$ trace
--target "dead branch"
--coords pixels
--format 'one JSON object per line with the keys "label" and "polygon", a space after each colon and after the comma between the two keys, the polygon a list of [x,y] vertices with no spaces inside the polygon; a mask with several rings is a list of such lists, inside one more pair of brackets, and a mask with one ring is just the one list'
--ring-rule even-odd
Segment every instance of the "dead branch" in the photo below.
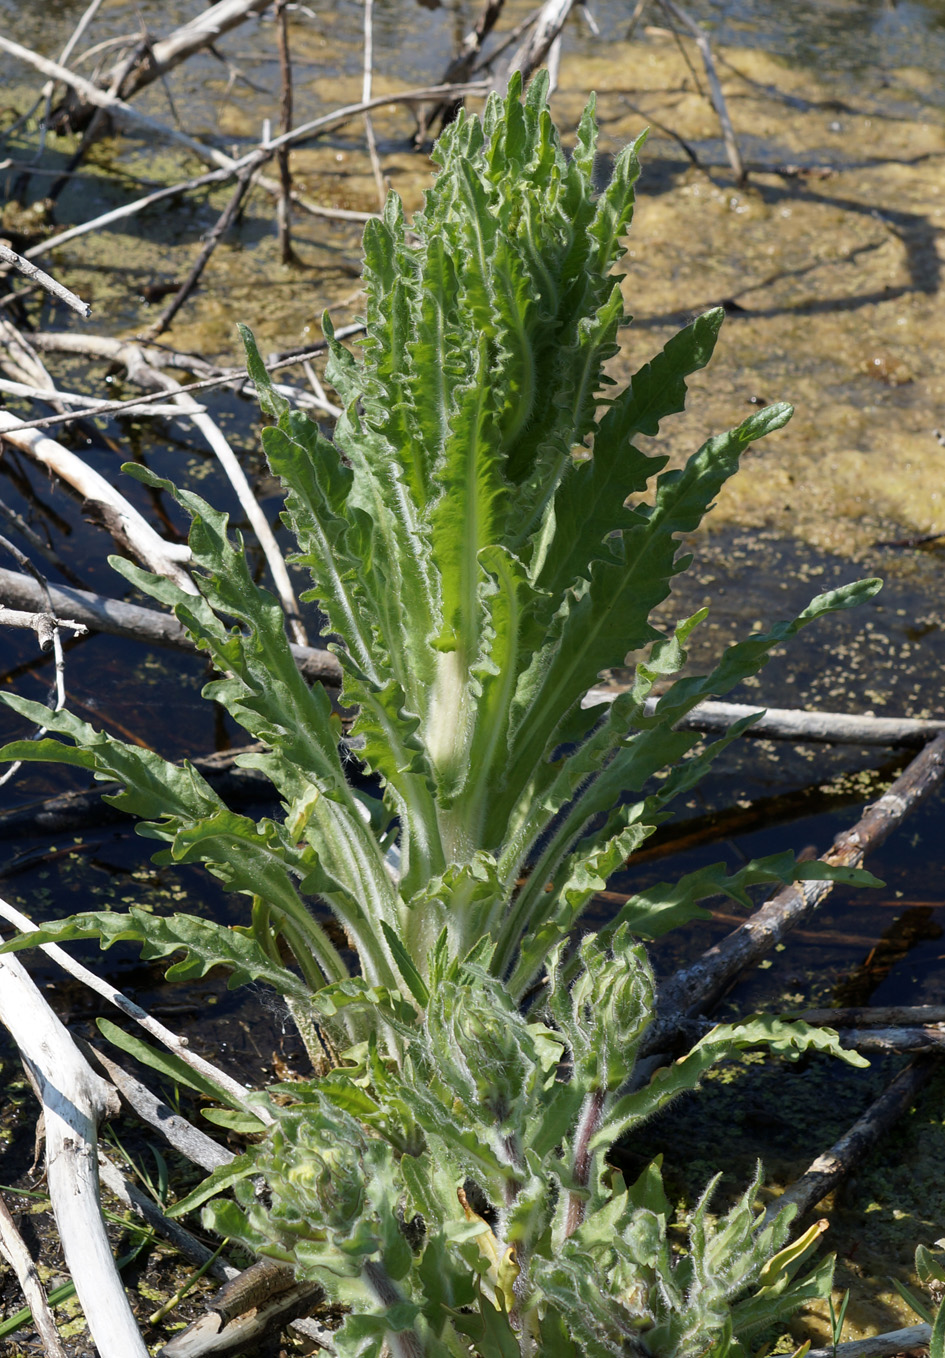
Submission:
{"label": "dead branch", "polygon": [[4,1199],[0,1195],[0,1253],[15,1272],[26,1302],[48,1358],[67,1358],[61,1344],[55,1322],[39,1277],[38,1271],[27,1247],[20,1234]]}
{"label": "dead branch", "polygon": [[63,1251],[93,1338],[103,1358],[149,1358],[116,1269],[101,1215],[96,1162],[97,1127],[101,1119],[117,1110],[117,1101],[109,1086],[87,1066],[65,1028],[55,1016],[17,958],[5,955],[0,961],[0,1020],[9,1030],[40,1091],[45,1121],[48,1187]]}
{"label": "dead branch", "polygon": [[542,64],[560,33],[573,7],[574,0],[545,0],[537,18],[524,40],[511,57],[493,76],[489,84],[489,90],[503,94],[513,73],[519,71],[525,84],[536,68]]}
{"label": "dead branch", "polygon": [[145,386],[174,394],[179,414],[192,420],[215,454],[235,491],[242,508],[255,532],[262,549],[296,643],[305,646],[307,639],[301,620],[299,607],[285,563],[268,521],[251,488],[240,463],[216,422],[200,408],[190,395],[181,391],[181,385],[165,371],[152,365],[140,346],[108,337],[97,336],[92,347],[101,355],[123,363],[132,379]]}
{"label": "dead branch", "polygon": [[[148,43],[144,51],[138,51],[131,65],[123,55],[101,79],[101,86],[114,89],[115,94],[126,100],[156,81],[163,78],[178,65],[197,52],[213,44],[224,34],[267,8],[272,0],[220,0],[188,23],[176,29],[165,38]],[[68,121],[74,129],[86,124],[93,113],[88,104],[94,102],[87,97],[67,108]]]}
{"label": "dead branch", "polygon": [[745,184],[746,173],[714,62],[710,43],[704,29],[674,0],[660,0],[662,7],[689,31],[699,48],[709,85],[711,100],[720,124],[728,158],[738,185]]}
{"label": "dead branch", "polygon": [[[735,930],[690,965],[682,969],[660,987],[656,1017],[644,1037],[639,1055],[651,1057],[652,1064],[639,1063],[640,1076],[647,1075],[659,1061],[651,1055],[672,1048],[678,1039],[681,1016],[688,1017],[707,1011],[740,973],[764,958],[790,930],[810,917],[831,891],[834,883],[827,881],[798,882],[777,892]],[[856,867],[903,821],[908,813],[938,787],[945,772],[945,733],[941,733],[920,752],[876,803],[868,808],[854,827],[840,834],[821,860],[832,865]]]}
{"label": "dead branch", "polygon": [[[744,732],[748,737],[789,740],[805,744],[852,744],[870,746],[906,746],[921,747],[945,729],[945,721],[904,718],[891,718],[830,712],[809,712],[798,709],[769,708],[710,700],[701,703],[677,723],[677,729],[725,732],[736,722],[755,712],[759,718]],[[586,707],[613,701],[622,688],[591,688],[581,703]],[[660,698],[647,699],[645,711],[650,716],[656,709]]]}
{"label": "dead branch", "polygon": [[124,1104],[147,1125],[164,1136],[167,1142],[193,1163],[210,1172],[232,1161],[235,1155],[177,1113],[102,1051],[84,1042],[82,1046],[86,1055],[101,1068],[118,1092]]}
{"label": "dead branch", "polygon": [[[286,0],[275,0],[274,9],[277,44],[280,66],[281,99],[280,104],[280,133],[285,134],[291,130],[293,109],[293,84],[286,10]],[[277,226],[282,264],[288,266],[297,262],[291,243],[291,212],[292,180],[289,159],[289,148],[283,145],[277,153],[277,161],[281,191],[277,204]]]}
{"label": "dead branch", "polygon": [[945,1006],[935,1005],[913,1006],[864,1006],[828,1009],[809,1009],[795,1016],[811,1025],[824,1025],[834,1028],[857,1027],[885,1027],[891,1025],[902,1027],[941,1024],[945,1024]]}
{"label": "dead branch", "polygon": [[909,1353],[929,1346],[932,1327],[926,1322],[894,1331],[825,1348],[809,1349],[806,1358],[890,1358],[894,1355]]}
{"label": "dead branch", "polygon": [[80,635],[86,635],[88,630],[85,624],[71,620],[59,618],[45,612],[27,612],[11,609],[0,603],[0,626],[35,630],[41,650],[45,652],[53,647],[53,633],[57,627],[65,627]]}
{"label": "dead branch", "polygon": [[[363,0],[364,8],[363,30],[364,34],[363,55],[362,102],[369,103],[371,96],[373,65],[373,0]],[[382,213],[387,195],[387,189],[378,153],[372,120],[369,111],[364,118],[367,146],[378,195],[379,209]]]}
{"label": "dead branch", "polygon": [[843,1046],[855,1051],[890,1053],[945,1052],[945,1030],[938,1027],[914,1026],[897,1026],[893,1027],[874,1027],[862,1028],[846,1027],[841,1030],[840,1035]]}
{"label": "dead branch", "polygon": [[[109,598],[72,587],[50,584],[49,591],[54,611],[68,613],[93,631],[133,638],[148,643],[196,653],[197,649],[175,616],[157,610]],[[311,682],[321,681],[334,686],[340,685],[342,674],[339,660],[330,651],[292,643],[291,649],[300,672]],[[0,599],[6,604],[26,609],[44,607],[41,589],[26,576],[0,568]]]}
{"label": "dead branch", "polygon": [[91,306],[80,299],[77,295],[32,263],[27,259],[0,242],[0,260],[13,267],[54,296],[63,301],[87,320],[91,314]]}
{"label": "dead branch", "polygon": [[260,1341],[265,1334],[283,1328],[293,1319],[310,1311],[325,1294],[317,1282],[294,1282],[291,1270],[263,1258],[218,1292],[210,1304],[211,1309],[161,1349],[159,1358],[199,1358],[211,1354],[235,1353]]}
{"label": "dead branch", "polygon": [[[83,966],[56,944],[40,944],[42,951],[62,968],[138,1024],[151,1036],[174,1053],[177,1058],[225,1090],[247,1112],[267,1123],[273,1120],[264,1108],[255,1109],[246,1104],[246,1089],[238,1081],[190,1050],[187,1042],[151,1016],[117,989]],[[39,927],[21,912],[4,900],[0,898],[0,916],[15,924],[23,933],[35,932]],[[11,955],[3,955],[0,959],[3,963],[18,961]],[[92,1073],[83,1059],[82,1063],[91,1077]],[[0,983],[4,976],[0,970]]]}
{"label": "dead branch", "polygon": [[182,565],[190,556],[190,549],[186,545],[169,543],[158,534],[128,500],[76,455],[59,443],[31,428],[23,429],[23,422],[0,409],[0,431],[4,439],[50,470],[80,493],[86,500],[99,503],[113,512],[116,526],[123,536],[123,545],[127,544],[142,562],[157,573],[171,579],[188,593],[197,593],[196,588]]}
{"label": "dead branch", "polygon": [[165,1239],[186,1259],[198,1268],[205,1268],[208,1273],[225,1283],[239,1276],[239,1270],[225,1260],[217,1257],[184,1227],[166,1216],[152,1199],[142,1192],[119,1169],[100,1148],[97,1156],[100,1183],[137,1217]]}
{"label": "dead branch", "polygon": [[[123,343],[106,335],[77,334],[73,331],[62,330],[36,334],[31,337],[39,349],[65,353],[82,353],[101,359],[114,359],[116,345]],[[219,375],[189,383],[178,389],[183,392],[206,391],[210,387],[234,386],[254,398],[255,389],[243,368],[216,369]],[[154,368],[188,368],[196,372],[212,370],[209,363],[190,354],[176,354],[164,349],[148,349],[146,362]],[[272,372],[279,368],[291,368],[326,351],[327,339],[317,339],[306,349],[294,349],[284,356],[267,358],[266,367]],[[160,394],[150,397],[138,397],[125,401],[106,402],[94,412],[100,416],[121,413],[133,406],[144,405],[161,400]],[[19,429],[45,429],[52,425],[66,424],[81,417],[73,413],[44,417],[40,420],[21,420]],[[364,322],[357,322],[334,331],[336,339],[347,339],[364,331]],[[286,397],[304,403],[299,394],[299,388],[277,385],[276,390]],[[138,345],[128,345],[122,360],[126,363],[142,350]],[[137,380],[137,372],[128,367],[129,379]],[[327,406],[327,413],[333,414],[337,407]],[[308,403],[323,406],[320,402],[307,398]]]}
{"label": "dead branch", "polygon": [[[468,80],[472,73],[475,62],[482,50],[482,45],[494,27],[504,7],[504,0],[485,0],[474,27],[465,35],[459,51],[449,64],[440,83],[446,85]],[[417,111],[417,131],[414,138],[414,146],[422,146],[433,123],[439,118],[441,129],[454,119],[460,105],[455,101],[447,101],[420,107]]]}
{"label": "dead branch", "polygon": [[769,1220],[790,1203],[797,1205],[797,1217],[801,1218],[828,1194],[868,1153],[897,1120],[914,1102],[918,1093],[934,1073],[942,1067],[940,1061],[933,1057],[920,1057],[899,1073],[883,1093],[832,1147],[813,1162],[807,1171],[766,1208],[765,1221]]}
{"label": "dead branch", "polygon": [[[74,393],[67,393],[51,388],[37,388],[27,384],[0,379],[0,392],[35,400],[62,403],[81,407],[80,413],[96,413],[112,403]],[[157,403],[151,405],[128,403],[123,413],[129,415],[154,415],[180,417],[180,408],[175,405],[164,405]],[[205,408],[199,407],[201,413]]]}

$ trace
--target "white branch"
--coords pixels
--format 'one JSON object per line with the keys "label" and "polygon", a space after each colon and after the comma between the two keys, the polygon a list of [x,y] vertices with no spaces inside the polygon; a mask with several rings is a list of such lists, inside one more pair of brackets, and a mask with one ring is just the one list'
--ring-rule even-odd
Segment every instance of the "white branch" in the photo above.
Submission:
{"label": "white branch", "polygon": [[47,1179],[53,1210],[67,1265],[101,1358],[149,1358],[122,1285],[109,1246],[100,1206],[96,1158],[97,1126],[103,1116],[117,1110],[117,1100],[108,1082],[95,1075],[18,960],[10,956],[0,957],[0,1021],[7,1027],[37,1085],[42,1100],[46,1133]]}
{"label": "white branch", "polygon": [[171,544],[161,537],[123,495],[118,492],[107,480],[58,442],[34,429],[21,429],[22,422],[7,412],[0,410],[0,433],[2,437],[63,479],[87,499],[103,504],[116,513],[119,528],[143,563],[157,573],[171,579],[188,593],[197,594],[197,589],[180,563],[190,559],[190,549],[185,545]]}

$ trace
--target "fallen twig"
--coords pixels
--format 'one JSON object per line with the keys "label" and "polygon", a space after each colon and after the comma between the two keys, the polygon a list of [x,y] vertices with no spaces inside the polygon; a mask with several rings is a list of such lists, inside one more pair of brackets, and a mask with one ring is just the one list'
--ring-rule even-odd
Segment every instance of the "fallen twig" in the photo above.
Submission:
{"label": "fallen twig", "polygon": [[945,1024],[945,1005],[920,1005],[916,1006],[860,1006],[854,1007],[809,1009],[795,1015],[806,1023],[814,1025],[825,1025],[833,1028],[856,1027],[916,1026],[938,1024]]}
{"label": "fallen twig", "polygon": [[232,1161],[235,1155],[178,1114],[101,1050],[88,1044],[82,1044],[87,1056],[100,1066],[123,1100],[140,1119],[163,1136],[177,1150],[193,1163],[210,1172]]}
{"label": "fallen twig", "polygon": [[270,1260],[260,1260],[226,1286],[211,1301],[209,1311],[161,1349],[160,1358],[199,1358],[203,1355],[237,1352],[257,1342],[268,1332],[284,1327],[294,1318],[310,1311],[324,1295],[320,1285],[311,1281],[295,1283],[291,1270]]}
{"label": "fallen twig", "polygon": [[[280,133],[285,134],[291,130],[293,107],[293,85],[286,8],[286,0],[275,0],[274,10],[278,55],[279,53],[281,91],[280,110]],[[277,160],[281,193],[277,201],[277,226],[282,264],[288,266],[296,262],[291,240],[292,179],[289,158],[289,147],[284,145],[277,152]]]}
{"label": "fallen twig", "polygon": [[[800,743],[817,743],[920,747],[945,729],[945,720],[876,717],[868,714],[859,715],[830,712],[810,712],[799,709],[770,708],[709,700],[700,704],[677,723],[677,728],[707,731],[724,731],[754,711],[759,717],[744,733],[749,737],[790,740]],[[618,688],[597,688],[589,690],[582,703],[586,707],[612,701],[622,690]],[[644,709],[649,716],[656,709],[659,698],[650,698]]]}
{"label": "fallen twig", "polygon": [[729,162],[739,185],[746,181],[746,171],[742,161],[724,96],[714,62],[710,43],[704,29],[674,0],[660,0],[662,7],[689,31],[698,46],[703,62],[709,86],[712,103],[719,120]]}
{"label": "fallen twig", "polygon": [[923,1323],[859,1340],[852,1341],[828,1347],[807,1350],[806,1358],[892,1358],[892,1355],[906,1354],[929,1346],[932,1327],[928,1324]]}
{"label": "fallen twig", "polygon": [[[120,601],[69,586],[50,584],[49,593],[55,613],[67,612],[91,630],[119,636],[128,636],[147,643],[193,652],[197,650],[182,626],[173,615],[158,610]],[[291,643],[291,649],[299,670],[309,681],[319,680],[333,686],[340,685],[342,674],[340,661],[328,650]],[[25,609],[44,607],[41,589],[25,575],[0,568],[0,602]]]}
{"label": "fallen twig", "polygon": [[[644,1036],[640,1051],[641,1060],[634,1078],[646,1078],[661,1059],[653,1054],[665,1052],[677,1043],[682,1019],[707,1011],[739,974],[762,959],[792,928],[809,918],[832,890],[832,881],[806,881],[783,888],[762,905],[742,925],[660,986],[656,1017]],[[945,733],[941,733],[920,752],[882,796],[868,808],[855,826],[839,835],[821,860],[829,864],[856,867],[904,820],[907,814],[939,785],[945,772]]]}
{"label": "fallen twig", "polygon": [[[373,0],[363,0],[364,9],[363,20],[364,43],[363,48],[362,103],[367,104],[371,98],[373,67]],[[376,139],[370,113],[366,112],[364,118],[367,146],[378,195],[379,209],[383,210],[387,195],[387,189],[378,153]]]}
{"label": "fallen twig", "polygon": [[17,958],[7,955],[0,960],[0,1021],[8,1028],[39,1089],[45,1118],[47,1178],[52,1206],[67,1266],[101,1358],[149,1358],[117,1272],[101,1216],[96,1161],[97,1126],[101,1118],[118,1109],[112,1088],[91,1070]]}
{"label": "fallen twig", "polygon": [[[56,944],[40,944],[41,950],[67,972],[117,1008],[194,1070],[225,1090],[245,1110],[264,1123],[272,1122],[271,1116],[262,1106],[257,1110],[246,1103],[246,1088],[233,1078],[189,1049],[187,1042],[151,1016],[116,988],[79,963]],[[0,916],[14,924],[24,933],[35,932],[39,927],[21,912],[4,900],[0,898]],[[0,963],[17,961],[13,956],[0,956]]]}
{"label": "fallen twig", "polygon": [[67,1358],[61,1344],[55,1322],[39,1277],[38,1270],[5,1202],[0,1195],[0,1252],[15,1273],[39,1335],[47,1358]]}
{"label": "fallen twig", "polygon": [[514,71],[520,72],[524,83],[544,60],[558,37],[573,7],[574,0],[545,0],[533,25],[524,40],[505,64],[494,73],[489,85],[489,89],[503,94]]}
{"label": "fallen twig", "polygon": [[[117,346],[123,343],[109,337],[65,332],[41,333],[32,336],[38,347],[45,350],[83,353],[87,355],[114,358]],[[244,368],[233,368],[182,386],[179,392],[186,393],[237,384],[240,390],[255,394]],[[270,372],[298,364],[323,353],[327,347],[327,340],[314,342],[304,350],[293,351],[266,364]],[[103,403],[94,413],[99,416],[120,413],[134,407],[161,401],[163,391],[151,396],[143,396],[120,402]],[[39,429],[71,422],[82,417],[82,411],[19,422],[19,429]],[[195,367],[203,366],[201,362],[189,356],[164,356],[166,366]],[[337,339],[347,338],[364,332],[364,324],[359,322],[338,329],[335,333]],[[152,366],[161,366],[154,357],[162,351],[147,350],[146,362]],[[276,384],[276,389],[287,396],[291,390]],[[129,376],[135,381],[137,373],[129,368]],[[141,348],[125,344],[125,348]]]}
{"label": "fallen twig", "polygon": [[121,545],[129,547],[142,562],[157,573],[171,579],[188,593],[197,593],[196,589],[182,563],[190,558],[190,549],[184,544],[172,544],[161,537],[125,497],[98,473],[65,447],[32,428],[24,428],[24,423],[5,411],[0,410],[0,434],[8,441],[69,484],[87,500],[99,503],[113,514],[113,531],[120,535]]}
{"label": "fallen twig", "polygon": [[183,282],[156,320],[142,332],[141,338],[146,341],[152,341],[165,331],[196,286],[216,246],[234,222],[252,182],[252,175],[248,170],[237,174],[237,184],[228,204],[206,236],[197,257]]}
{"label": "fallen twig", "polygon": [[914,1102],[917,1094],[936,1070],[940,1069],[940,1061],[933,1057],[920,1057],[899,1073],[883,1093],[836,1143],[813,1162],[807,1171],[766,1208],[765,1219],[769,1220],[790,1203],[797,1205],[797,1217],[801,1218],[828,1194],[873,1147],[879,1139]]}
{"label": "fallen twig", "polygon": [[210,1274],[225,1283],[239,1276],[240,1271],[224,1259],[214,1258],[213,1252],[196,1239],[190,1231],[165,1215],[153,1200],[139,1190],[120,1170],[100,1148],[98,1154],[99,1182],[136,1216],[167,1241],[188,1261],[198,1267],[205,1267]]}
{"label": "fallen twig", "polygon": [[51,294],[63,301],[87,320],[91,314],[91,306],[83,301],[74,293],[35,265],[28,259],[0,243],[0,260],[15,268]]}

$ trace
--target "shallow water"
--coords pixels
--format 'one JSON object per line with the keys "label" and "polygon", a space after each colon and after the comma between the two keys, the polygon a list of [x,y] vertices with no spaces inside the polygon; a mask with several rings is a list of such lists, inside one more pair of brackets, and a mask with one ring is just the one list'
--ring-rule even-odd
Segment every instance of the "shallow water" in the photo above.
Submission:
{"label": "shallow water", "polygon": [[[945,600],[941,546],[881,546],[945,530],[943,370],[942,245],[945,175],[941,72],[945,66],[945,5],[843,0],[785,6],[756,0],[698,0],[690,9],[711,28],[732,118],[751,174],[747,188],[736,187],[698,68],[657,25],[626,39],[627,5],[593,4],[600,40],[575,20],[567,32],[555,110],[562,126],[574,124],[590,88],[598,90],[603,161],[650,123],[624,290],[633,321],[614,373],[624,377],[695,313],[721,301],[730,313],[713,366],[691,383],[690,411],[666,429],[675,460],[762,402],[789,398],[798,408],[790,426],[753,450],[693,545],[697,561],[664,611],[667,624],[709,602],[712,614],[695,639],[693,662],[704,662],[759,621],[796,613],[811,594],[860,575],[885,575],[887,588],[869,608],[812,628],[736,700],[941,717]],[[889,967],[869,992],[874,1002],[943,1002],[942,806],[917,812],[870,864],[888,883],[880,894],[836,892],[811,926],[729,997],[734,1010],[775,1003],[827,1002],[887,936]],[[164,340],[173,347],[234,362],[236,319],[254,326],[264,351],[314,339],[324,305],[342,322],[357,314],[358,227],[296,216],[297,268],[278,264],[271,202],[258,192]],[[873,792],[877,753],[756,746],[727,760],[683,814],[762,803],[764,819],[669,864],[640,864],[611,885],[616,893],[706,861],[829,842]],[[908,1274],[913,1246],[942,1234],[941,1087],[931,1088],[895,1143],[873,1158],[833,1212],[835,1243],[846,1256],[841,1284],[855,1286],[850,1328],[907,1323],[885,1277]],[[238,734],[201,703],[202,666],[97,637],[69,652],[70,703],[82,715],[140,732],[171,757],[222,748]],[[226,188],[69,243],[54,254],[55,272],[95,305],[91,330],[132,334],[154,318],[141,290],[182,275],[229,196]],[[83,836],[0,847],[5,893],[28,910],[62,913],[89,904],[224,902],[200,873],[180,879],[148,867],[140,842],[112,827]],[[759,1152],[776,1175],[793,1176],[853,1119],[890,1073],[884,1064],[845,1080],[814,1062],[747,1081],[737,1176]],[[271,24],[252,22],[220,43],[230,67],[205,54],[171,77],[169,91],[186,130],[243,148],[257,141],[263,118],[277,116],[278,71]],[[292,20],[297,122],[359,97],[361,7],[352,1]],[[476,6],[456,3],[428,11],[408,0],[378,8],[376,88],[436,79]],[[57,224],[83,220],[139,191],[128,178],[171,184],[199,170],[187,155],[127,138],[100,143],[56,205]],[[6,452],[0,468],[0,497],[24,515],[39,498],[56,548],[93,590],[115,591],[103,538],[68,495]],[[93,429],[76,445],[101,472],[115,474],[130,445],[157,470],[232,508],[232,494],[184,430],[158,424],[108,428],[112,448]],[[373,211],[377,200],[358,122],[292,158],[300,188],[323,204]],[[219,1020],[203,1015],[194,1040],[251,1073],[284,1041],[278,1015],[245,1031],[232,997],[214,992]],[[721,1137],[722,1097],[711,1086],[639,1149],[649,1153],[673,1139],[705,1178]],[[409,150],[412,117],[398,110],[375,117],[385,168],[410,209],[418,205],[430,163]],[[85,3],[26,5],[0,0],[0,30],[55,55]],[[279,507],[258,450],[250,403],[219,392],[206,402],[244,455],[273,519]],[[194,12],[192,4],[105,5],[95,39],[137,29],[137,14],[158,33]],[[35,666],[30,639],[4,635],[2,670],[29,696],[44,696],[50,670]],[[125,953],[106,957],[116,977],[148,1003],[159,995],[154,974]],[[63,786],[69,775],[40,767],[2,794],[6,806]],[[2,57],[3,105],[22,110],[39,79]],[[102,391],[105,367],[50,359],[52,371],[85,390]],[[701,948],[734,923],[727,904],[707,931],[671,942],[671,953]],[[168,120],[168,92],[152,87],[135,104]],[[38,326],[81,324],[43,304],[31,313]],[[73,143],[53,138],[40,168],[61,166]],[[30,129],[3,152],[23,160],[37,148]],[[13,202],[3,208],[6,233],[30,228]],[[13,170],[0,170],[0,196],[13,190]],[[41,197],[46,179],[33,175],[27,198]],[[151,509],[142,488],[123,486],[138,505]],[[11,718],[0,712],[0,736],[13,732]]]}

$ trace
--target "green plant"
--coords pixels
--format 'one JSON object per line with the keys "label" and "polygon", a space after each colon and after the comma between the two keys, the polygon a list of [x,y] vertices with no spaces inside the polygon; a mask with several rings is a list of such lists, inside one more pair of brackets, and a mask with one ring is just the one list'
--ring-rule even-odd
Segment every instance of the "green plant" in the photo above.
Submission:
{"label": "green plant", "polygon": [[[626,147],[599,198],[590,189],[597,131],[590,102],[569,160],[562,153],[538,76],[522,103],[517,82],[478,119],[461,115],[437,143],[439,174],[409,229],[396,195],[364,234],[367,332],[357,359],[330,337],[329,377],[345,405],[332,443],[275,392],[247,331],[248,366],[271,424],[262,435],[269,463],[287,487],[286,514],[345,670],[341,704],[357,712],[347,734],[322,687],[308,688],[295,669],[278,604],[255,583],[222,513],[136,467],[127,470],[174,495],[190,515],[196,597],[121,560],[115,568],[174,611],[221,674],[207,689],[262,747],[239,761],[267,773],[284,815],[256,823],[231,811],[195,771],[99,733],[67,712],[41,715],[55,739],[7,746],[3,757],[68,761],[124,786],[112,801],[141,818],[140,833],[167,844],[157,862],[201,862],[253,903],[246,926],[230,930],[193,916],[92,912],[49,926],[8,946],[84,937],[136,939],[148,957],[184,953],[167,974],[184,980],[223,964],[235,983],[260,980],[285,995],[316,1063],[333,1058],[319,1078],[248,1097],[275,1122],[269,1131],[242,1107],[216,1115],[260,1139],[189,1198],[224,1233],[316,1277],[351,1309],[336,1338],[339,1354],[518,1355],[739,1352],[752,1334],[829,1287],[829,1262],[797,1278],[814,1236],[786,1248],[788,1213],[763,1226],[751,1210],[757,1183],[718,1221],[703,1196],[676,1246],[657,1165],[629,1186],[605,1162],[607,1149],[723,1057],[759,1043],[789,1058],[814,1048],[857,1062],[830,1033],[761,1016],[718,1028],[642,1089],[630,1089],[634,1053],[652,1012],[653,980],[641,940],[704,914],[699,901],[720,891],[747,903],[749,886],[824,875],[868,884],[870,876],[774,855],[728,876],[719,864],[633,898],[597,936],[574,945],[582,910],[747,723],[705,748],[675,725],[702,697],[728,692],[809,621],[872,596],[876,580],[819,595],[802,614],[727,649],[709,676],[676,678],[703,610],[666,637],[649,620],[683,568],[677,537],[696,528],[748,444],[788,421],[789,406],[773,406],[704,445],[679,472],[633,444],[684,407],[685,379],[709,361],[723,315],[716,309],[685,328],[620,391],[605,373],[625,313],[613,267],[632,213],[638,146]],[[634,686],[609,705],[581,706],[600,673],[631,654],[636,658]],[[357,974],[307,904],[315,896],[333,911],[358,958]],[[35,720],[37,704],[5,699]]]}

